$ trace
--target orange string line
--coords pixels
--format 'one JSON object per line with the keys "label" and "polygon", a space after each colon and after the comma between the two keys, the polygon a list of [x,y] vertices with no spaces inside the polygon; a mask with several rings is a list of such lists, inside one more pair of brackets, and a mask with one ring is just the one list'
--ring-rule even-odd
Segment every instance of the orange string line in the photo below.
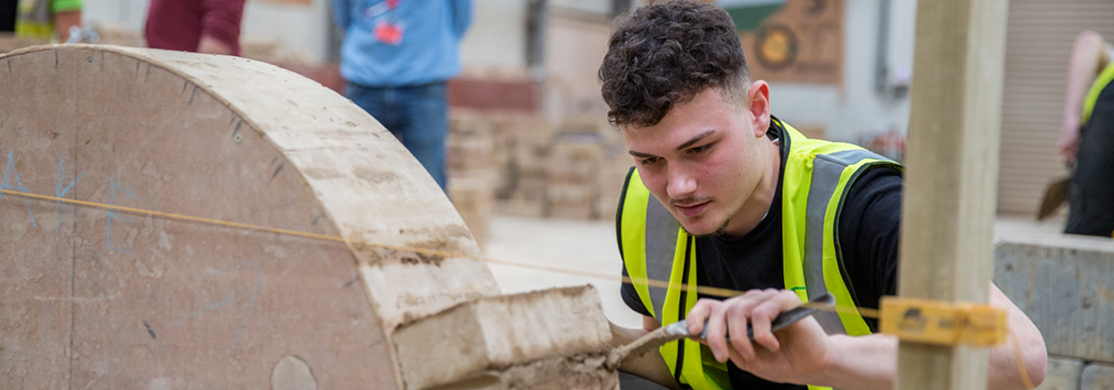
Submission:
{"label": "orange string line", "polygon": [[1008,332],[1010,344],[1013,344],[1013,350],[1015,355],[1015,359],[1020,378],[1026,389],[1030,390],[1035,389],[1035,387],[1030,378],[1025,367],[1023,355],[1020,344],[1016,336],[1013,332]]}
{"label": "orange string line", "polygon": [[[726,298],[744,294],[742,291],[706,286],[691,287],[684,284],[649,279],[598,273],[580,270],[576,270],[475,256],[462,253],[408,246],[373,243],[361,240],[351,240],[341,237],[227,221],[165,212],[56,197],[9,190],[0,190],[0,193],[43,201],[51,201],[87,207],[162,218],[221,226],[293,236],[344,243],[354,248],[367,247],[377,247],[419,253],[447,258],[462,258],[492,264],[504,265],[625,283],[642,283],[655,287],[685,291],[695,290],[698,294]],[[824,311],[832,311],[845,314],[856,313],[868,318],[879,318],[880,310],[860,307],[814,305],[805,302],[804,306]]]}

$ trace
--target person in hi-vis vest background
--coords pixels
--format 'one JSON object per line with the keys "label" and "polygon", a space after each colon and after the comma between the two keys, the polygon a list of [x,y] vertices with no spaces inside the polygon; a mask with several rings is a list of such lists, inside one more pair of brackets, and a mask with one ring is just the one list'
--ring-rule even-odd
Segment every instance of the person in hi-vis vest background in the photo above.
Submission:
{"label": "person in hi-vis vest background", "polygon": [[1111,59],[1114,47],[1095,31],[1084,31],[1075,40],[1069,65],[1065,103],[1059,146],[1061,153],[1073,171],[1069,192],[1070,209],[1065,233],[1111,237],[1114,233],[1114,177],[1114,86],[1114,63]]}
{"label": "person in hi-vis vest background", "polygon": [[[635,164],[626,180],[615,222],[624,271],[635,283],[623,284],[622,295],[627,305],[644,316],[644,329],[613,327],[614,345],[624,345],[660,326],[686,319],[691,332],[699,334],[707,320],[707,340],[672,342],[619,368],[671,388],[720,389],[891,389],[896,369],[897,339],[876,332],[878,324],[851,311],[839,314],[822,312],[772,334],[769,329],[774,316],[830,291],[840,306],[877,308],[881,295],[895,295],[903,168],[897,163],[853,145],[810,139],[771,114],[770,86],[762,80],[751,80],[741,44],[730,16],[722,9],[706,3],[679,1],[639,7],[617,24],[599,72],[609,119],[623,135]],[[1043,380],[1047,357],[1043,339],[1033,323],[992,284],[988,284],[991,304],[1005,308],[1029,375],[1036,384]],[[994,389],[1023,388],[1011,343],[990,349],[989,386]],[[719,287],[747,293],[728,299],[699,296],[692,289],[649,287],[647,279],[678,285]],[[752,323],[756,342],[750,342],[746,336],[747,322]]]}

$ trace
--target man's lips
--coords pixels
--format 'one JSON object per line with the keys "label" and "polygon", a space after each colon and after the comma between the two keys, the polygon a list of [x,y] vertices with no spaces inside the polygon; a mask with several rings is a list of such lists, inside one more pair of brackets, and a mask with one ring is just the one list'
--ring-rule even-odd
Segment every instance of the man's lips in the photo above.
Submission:
{"label": "man's lips", "polygon": [[685,205],[675,204],[674,205],[681,213],[683,215],[687,217],[692,217],[698,215],[703,212],[706,207],[710,204],[710,200],[706,200],[698,203],[694,203]]}

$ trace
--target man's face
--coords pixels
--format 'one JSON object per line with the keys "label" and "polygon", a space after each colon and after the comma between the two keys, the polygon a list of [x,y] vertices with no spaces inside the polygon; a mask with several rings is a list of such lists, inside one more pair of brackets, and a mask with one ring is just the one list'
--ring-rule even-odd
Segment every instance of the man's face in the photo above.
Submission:
{"label": "man's face", "polygon": [[[642,127],[620,126],[622,132],[644,183],[649,190],[674,216],[689,233],[696,235],[731,233],[738,221],[732,221],[755,191],[768,167],[767,159],[761,158],[759,142],[770,142],[764,139],[766,128],[757,128],[763,121],[757,120],[752,109],[737,101],[727,98],[717,89],[706,89],[686,103],[675,105],[657,125]],[[762,111],[767,109],[765,95],[760,103]],[[756,92],[753,86],[748,96]],[[762,83],[761,92],[767,87]]]}

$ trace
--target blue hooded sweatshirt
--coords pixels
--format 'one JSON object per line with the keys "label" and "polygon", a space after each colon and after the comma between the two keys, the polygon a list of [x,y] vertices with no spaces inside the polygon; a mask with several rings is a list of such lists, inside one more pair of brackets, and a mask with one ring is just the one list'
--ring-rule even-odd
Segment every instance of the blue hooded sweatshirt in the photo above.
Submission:
{"label": "blue hooded sweatshirt", "polygon": [[[459,42],[471,22],[472,10],[471,0],[332,0],[334,20],[346,33],[341,50],[342,59],[340,66],[341,75],[350,82],[366,86],[382,87],[397,86],[410,86],[448,80],[460,73]],[[385,42],[376,35],[377,27],[381,32],[400,31],[397,42]]]}

